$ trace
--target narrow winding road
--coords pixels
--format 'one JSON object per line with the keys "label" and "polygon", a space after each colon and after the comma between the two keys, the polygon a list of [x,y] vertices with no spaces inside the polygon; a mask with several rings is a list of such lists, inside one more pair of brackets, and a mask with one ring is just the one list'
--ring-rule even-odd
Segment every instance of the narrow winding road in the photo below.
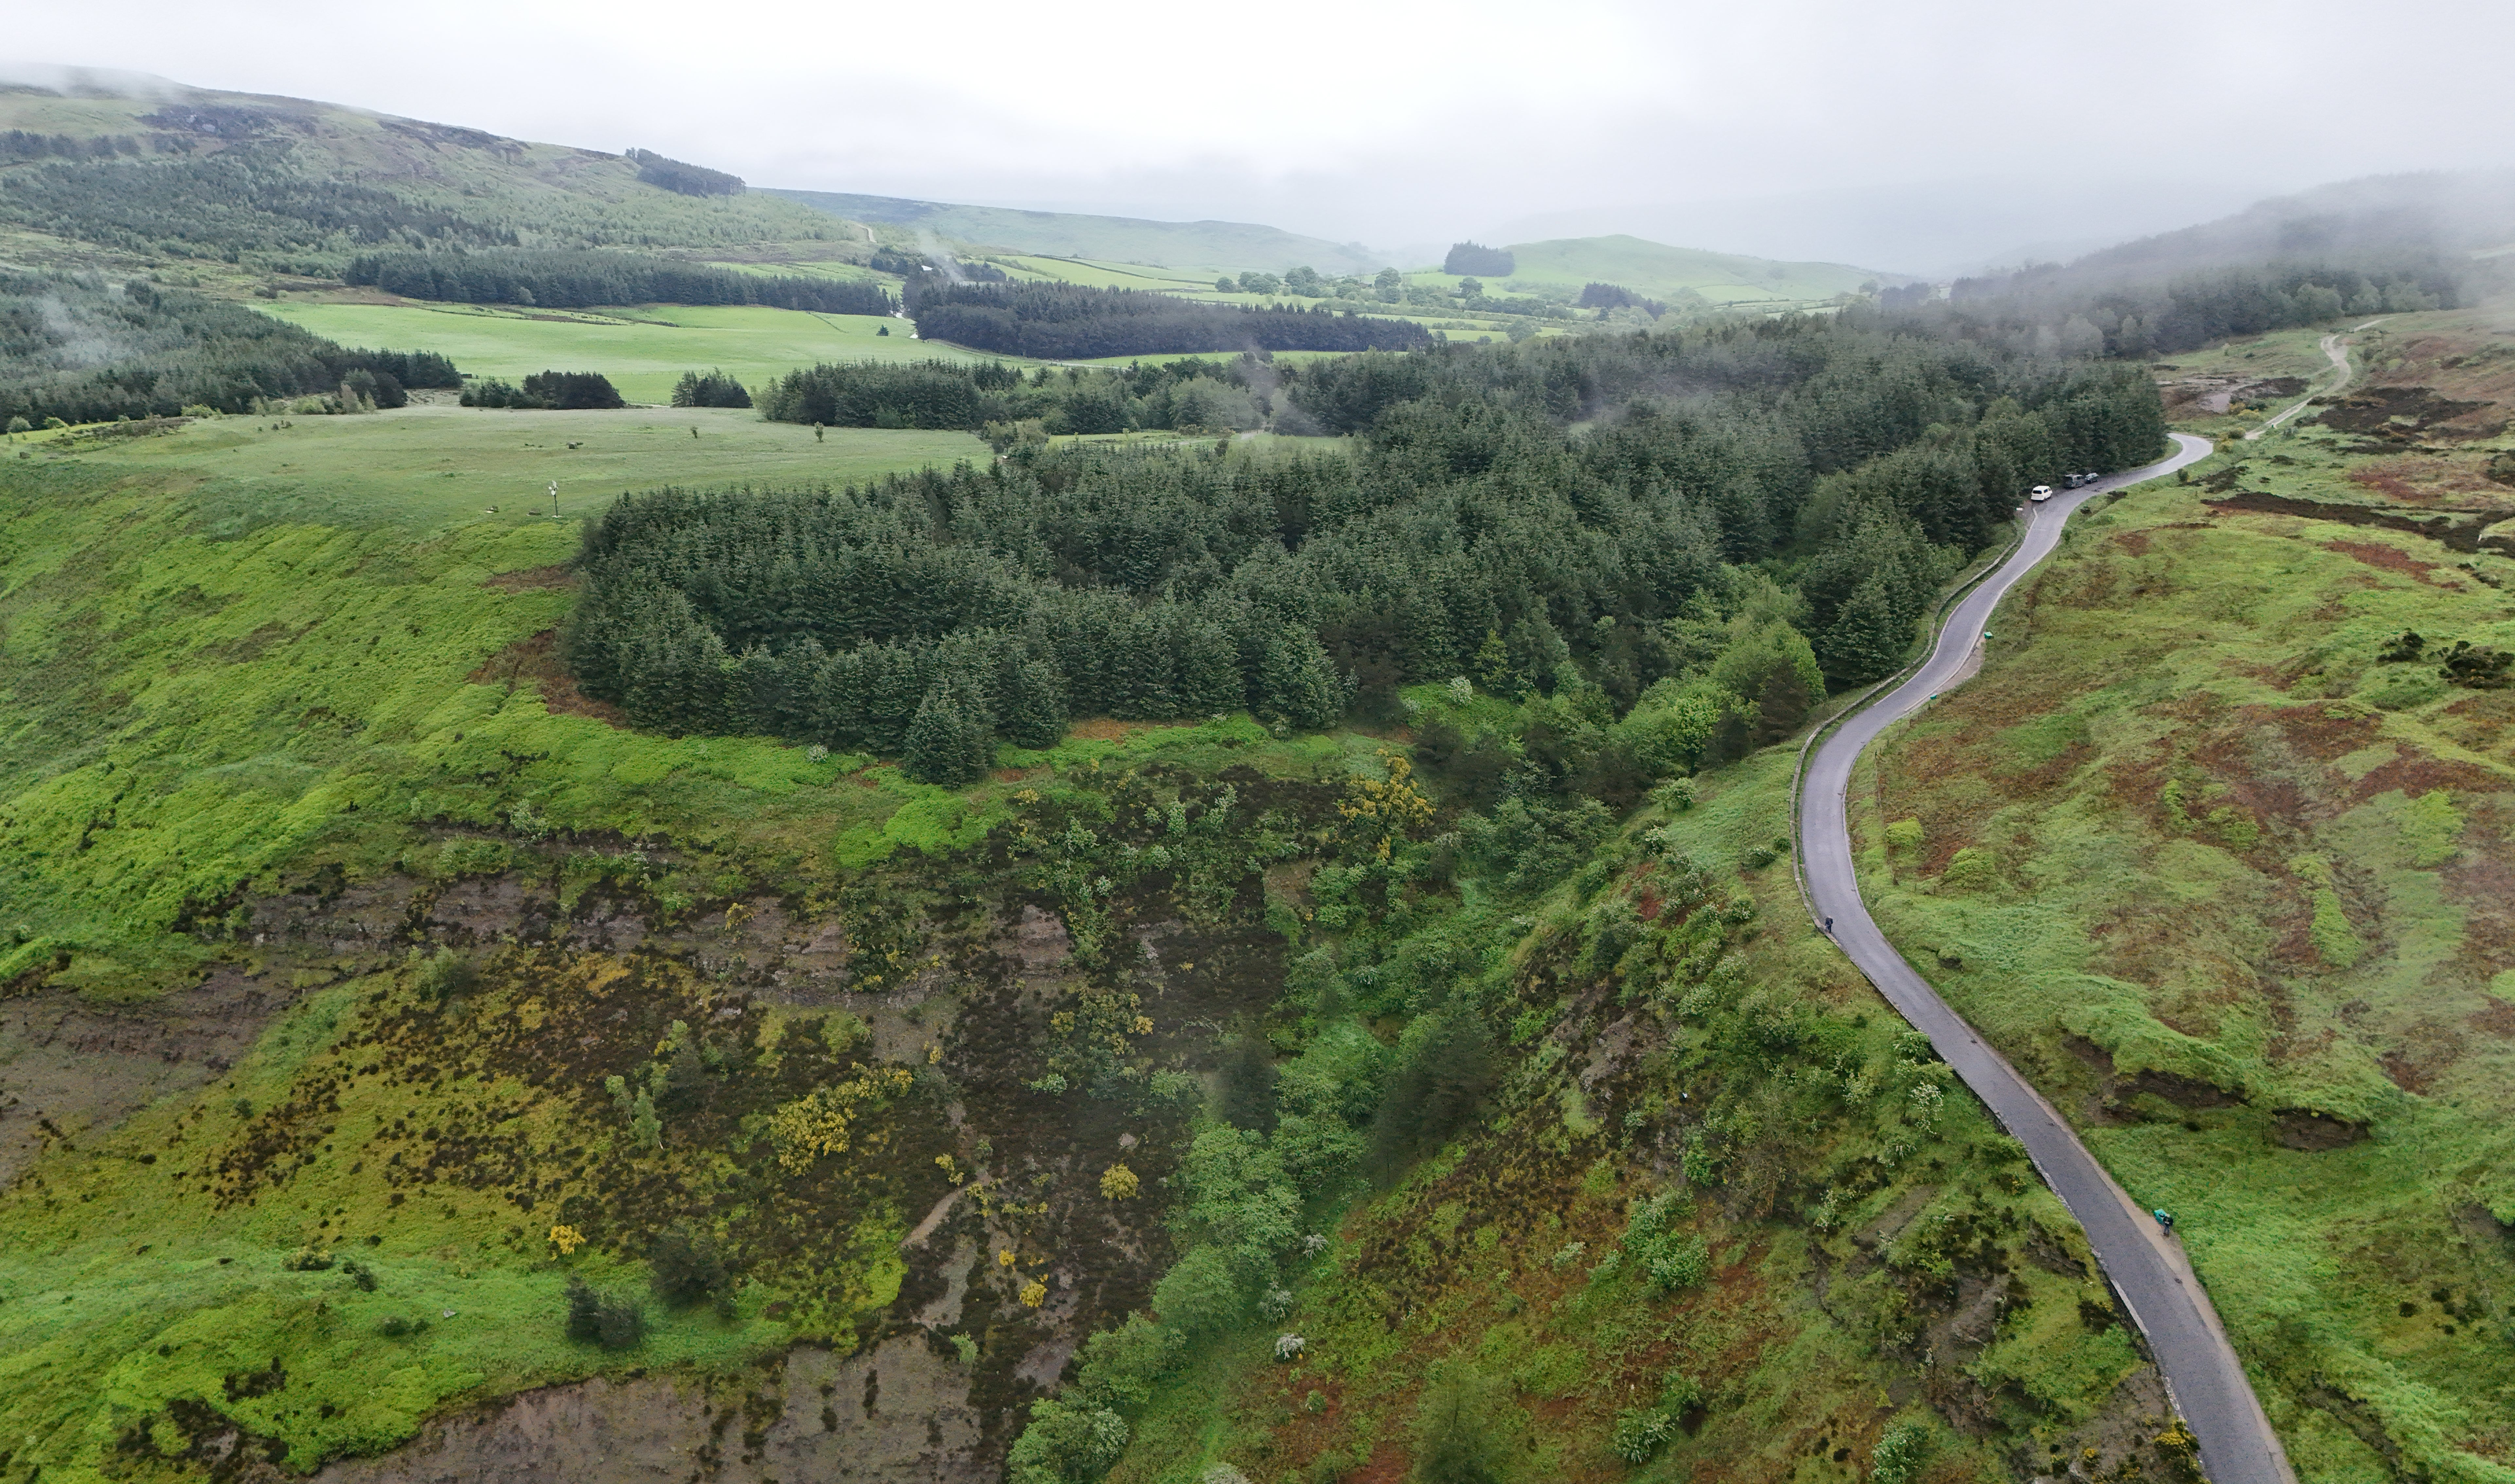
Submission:
{"label": "narrow winding road", "polygon": [[1928,659],[1913,677],[1854,714],[1813,750],[1801,787],[1800,862],[1814,911],[1848,956],[2025,1146],[2040,1172],[2082,1226],[2102,1267],[2149,1343],[2176,1405],[2199,1440],[2203,1465],[2213,1484],[2295,1484],[2283,1451],[2220,1326],[2208,1298],[2179,1248],[2120,1188],[2050,1104],[1938,996],[1876,927],[1860,897],[1847,829],[1846,792],[1859,754],[1887,726],[1916,710],[1958,677],[2002,597],[2056,548],[2069,515],[2089,498],[2168,474],[2209,454],[2208,440],[2177,433],[2177,452],[2160,463],[2106,478],[2033,508],[2027,532],[2015,552],[1954,609]]}
{"label": "narrow winding road", "polygon": [[[2354,377],[2348,354],[2348,346],[2340,332],[2321,337],[2318,344],[2336,374],[2330,385],[2318,391],[2312,391],[2260,426],[2243,434],[2247,441],[2255,440],[2301,414],[2316,397],[2336,395]],[[2350,333],[2367,330],[2380,321],[2380,316],[2356,326]]]}

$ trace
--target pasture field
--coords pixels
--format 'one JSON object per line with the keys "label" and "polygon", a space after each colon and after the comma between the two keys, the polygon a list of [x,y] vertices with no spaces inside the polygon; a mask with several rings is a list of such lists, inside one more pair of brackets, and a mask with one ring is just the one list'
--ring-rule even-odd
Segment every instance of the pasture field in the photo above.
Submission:
{"label": "pasture field", "polygon": [[[1999,614],[1981,676],[1887,736],[1853,788],[1875,912],[1909,959],[2041,1086],[2141,1204],[2169,1209],[2303,1480],[2316,1484],[2413,1472],[2440,1479],[2503,1480],[2515,1466],[2515,1362],[2505,1342],[2515,1304],[2515,690],[2451,683],[2440,662],[2454,643],[2515,650],[2515,492],[2501,480],[2515,361],[2501,347],[2515,306],[2395,317],[2361,338],[2374,384],[2311,426],[2223,447],[2183,483],[2141,490],[2082,515],[2053,563]],[[2308,331],[2177,356],[2157,374],[2299,375],[2323,363]],[[2260,423],[2255,415],[2194,420],[2220,434]]]}
{"label": "pasture field", "polygon": [[[508,411],[432,402],[375,415],[261,420],[240,417],[196,421],[170,434],[128,440],[75,456],[78,461],[209,481],[224,500],[249,505],[258,520],[281,515],[294,521],[439,533],[460,526],[549,526],[549,483],[560,484],[558,512],[571,524],[626,490],[680,485],[841,483],[868,479],[888,471],[989,458],[983,442],[962,433],[830,428],[818,441],[810,428],[763,421],[747,409],[631,408],[613,411]],[[44,459],[60,448],[93,444],[26,441],[21,445]]]}
{"label": "pasture field", "polygon": [[465,373],[513,379],[547,369],[600,371],[632,401],[662,404],[683,370],[721,367],[755,388],[792,369],[820,361],[983,358],[953,347],[915,340],[906,320],[759,308],[662,306],[591,311],[526,310],[501,307],[409,303],[397,306],[256,302],[254,307],[346,346],[436,350],[450,356]]}
{"label": "pasture field", "polygon": [[[1495,294],[1522,293],[1539,286],[1577,290],[1588,281],[1614,282],[1647,297],[1666,300],[1690,290],[1717,307],[1783,309],[1824,301],[1888,275],[1841,264],[1791,263],[1666,245],[1623,235],[1513,244],[1515,270],[1509,278],[1479,278]],[[1455,291],[1461,276],[1426,270],[1409,274],[1410,281]]]}

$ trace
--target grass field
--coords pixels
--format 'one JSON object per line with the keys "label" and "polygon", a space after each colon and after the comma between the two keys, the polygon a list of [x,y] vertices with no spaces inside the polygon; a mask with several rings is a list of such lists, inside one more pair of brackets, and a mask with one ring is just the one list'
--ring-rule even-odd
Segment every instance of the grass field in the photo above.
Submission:
{"label": "grass field", "polygon": [[[1175,223],[1093,215],[971,206],[885,197],[773,189],[763,194],[799,202],[849,220],[928,233],[983,249],[1088,259],[1108,264],[1226,265],[1234,271],[1249,269],[1280,272],[1304,263],[1326,273],[1370,272],[1381,265],[1369,252],[1256,224],[1214,222]],[[1216,270],[1205,272],[1209,284]]]}
{"label": "grass field", "polygon": [[[1540,286],[1576,289],[1590,281],[1614,282],[1647,297],[1670,299],[1686,290],[1715,305],[1747,308],[1822,302],[1882,276],[1845,264],[1789,263],[1666,245],[1629,236],[1615,235],[1511,245],[1516,267],[1510,278],[1481,278],[1489,293],[1509,294]],[[1426,271],[1410,274],[1410,281],[1456,289],[1458,275]]]}
{"label": "grass field", "polygon": [[254,306],[346,346],[436,350],[449,355],[465,373],[513,379],[547,369],[600,371],[632,401],[663,404],[681,371],[722,367],[755,388],[790,370],[827,360],[979,359],[959,348],[914,340],[906,320],[752,308],[662,306],[597,313],[416,303],[398,306],[284,303]]}
{"label": "grass field", "polygon": [[[81,461],[210,480],[220,499],[251,507],[259,519],[284,512],[291,520],[357,527],[388,525],[432,532],[467,525],[545,527],[552,510],[549,484],[559,484],[558,513],[572,522],[625,491],[666,484],[795,484],[861,480],[890,470],[990,458],[983,442],[960,433],[835,429],[816,438],[811,428],[763,421],[746,409],[672,409],[562,412],[470,409],[439,402],[367,416],[258,420],[241,417],[197,421],[170,434],[133,440],[76,456]],[[21,445],[41,458],[71,444],[28,441]]]}
{"label": "grass field", "polygon": [[[2455,640],[2515,649],[2515,559],[2467,543],[2515,515],[2515,491],[2488,476],[2515,392],[2515,361],[2497,346],[2515,306],[2397,317],[2364,340],[2385,405],[2227,448],[2183,484],[2144,490],[2080,518],[2052,567],[2003,607],[1982,675],[1883,743],[1854,793],[1876,915],[1911,958],[2061,1106],[2140,1203],[2170,1208],[2305,1481],[2515,1478],[2515,690],[2458,688],[2440,678],[2438,654]],[[2300,375],[2322,361],[2304,331],[2187,356],[2160,374]],[[2382,657],[2406,629],[2427,640],[2419,659]],[[2259,423],[2258,415],[2200,419],[2221,433]]]}

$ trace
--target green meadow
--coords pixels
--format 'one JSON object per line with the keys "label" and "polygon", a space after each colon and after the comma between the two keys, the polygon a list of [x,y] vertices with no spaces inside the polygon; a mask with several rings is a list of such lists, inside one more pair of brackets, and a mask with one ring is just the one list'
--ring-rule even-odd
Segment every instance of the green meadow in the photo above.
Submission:
{"label": "green meadow", "polygon": [[665,404],[679,376],[688,369],[722,367],[755,388],[795,368],[822,361],[979,358],[955,347],[917,341],[906,320],[757,308],[664,306],[596,311],[528,310],[503,307],[424,304],[377,305],[257,302],[256,307],[346,346],[436,350],[451,357],[465,373],[512,379],[548,369],[598,371],[610,378],[629,401]]}
{"label": "green meadow", "polygon": [[[2437,661],[2454,641],[2515,649],[2515,559],[2365,520],[2369,515],[2487,523],[2515,515],[2515,497],[2485,475],[2497,439],[2384,443],[2315,426],[2229,445],[2181,483],[2143,489],[2081,515],[2052,565],[2002,608],[1981,675],[1887,737],[1853,787],[1868,889],[1880,923],[1957,1007],[2040,1084],[2142,1205],[2169,1208],[2303,1479],[2515,1479],[2515,1359],[2504,1343],[2515,1257],[2515,933],[2506,865],[2515,841],[2515,692],[2448,684]],[[2397,382],[2470,375],[2474,325],[2440,313],[2389,328],[2371,356]],[[2171,369],[2299,375],[2323,359],[2302,331],[2183,357]],[[2241,506],[2247,495],[2341,508],[2332,517]],[[2222,434],[2260,417],[2206,418]],[[2415,657],[2395,645],[2407,630],[2424,638]]]}
{"label": "green meadow", "polygon": [[[987,447],[973,435],[953,432],[829,429],[818,437],[808,427],[765,422],[748,410],[641,408],[571,412],[471,409],[434,401],[376,415],[258,420],[238,417],[196,421],[170,434],[130,440],[74,457],[76,463],[127,472],[157,471],[186,485],[199,480],[220,509],[252,510],[255,521],[276,517],[354,527],[388,525],[429,533],[469,525],[548,527],[552,507],[549,485],[559,484],[558,513],[572,522],[625,491],[666,484],[794,484],[860,480],[893,470],[987,459]],[[85,445],[21,440],[21,448],[36,459],[57,459],[57,449]]]}

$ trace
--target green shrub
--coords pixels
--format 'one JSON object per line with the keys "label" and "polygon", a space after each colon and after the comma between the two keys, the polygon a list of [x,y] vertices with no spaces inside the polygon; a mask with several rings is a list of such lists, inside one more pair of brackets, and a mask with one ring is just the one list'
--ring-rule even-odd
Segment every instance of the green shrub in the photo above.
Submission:
{"label": "green shrub", "polygon": [[678,1224],[660,1234],[649,1249],[650,1284],[655,1295],[670,1307],[680,1308],[711,1299],[729,1300],[734,1281],[715,1242],[704,1234],[695,1234]]}
{"label": "green shrub", "polygon": [[1410,1478],[1414,1484],[1498,1484],[1508,1476],[1516,1410],[1499,1382],[1466,1366],[1453,1364],[1442,1367],[1422,1392],[1415,1423],[1415,1466]]}
{"label": "green shrub", "polygon": [[1871,1484],[1908,1484],[1927,1460],[1931,1442],[1930,1434],[1920,1423],[1901,1421],[1887,1428],[1872,1455]]}
{"label": "green shrub", "polygon": [[1619,1458],[1629,1463],[1640,1463],[1648,1461],[1674,1435],[1675,1422],[1667,1412],[1651,1409],[1632,1409],[1622,1412],[1617,1417],[1610,1446]]}
{"label": "green shrub", "polygon": [[417,948],[411,951],[410,959],[414,967],[412,987],[427,1000],[439,1001],[454,998],[469,992],[477,982],[476,970],[468,959],[449,948],[440,948],[433,956],[423,958]]}
{"label": "green shrub", "polygon": [[566,1335],[570,1340],[598,1343],[606,1349],[627,1349],[639,1345],[644,1340],[645,1318],[643,1309],[633,1297],[597,1291],[580,1279],[571,1279],[566,1292]]}

